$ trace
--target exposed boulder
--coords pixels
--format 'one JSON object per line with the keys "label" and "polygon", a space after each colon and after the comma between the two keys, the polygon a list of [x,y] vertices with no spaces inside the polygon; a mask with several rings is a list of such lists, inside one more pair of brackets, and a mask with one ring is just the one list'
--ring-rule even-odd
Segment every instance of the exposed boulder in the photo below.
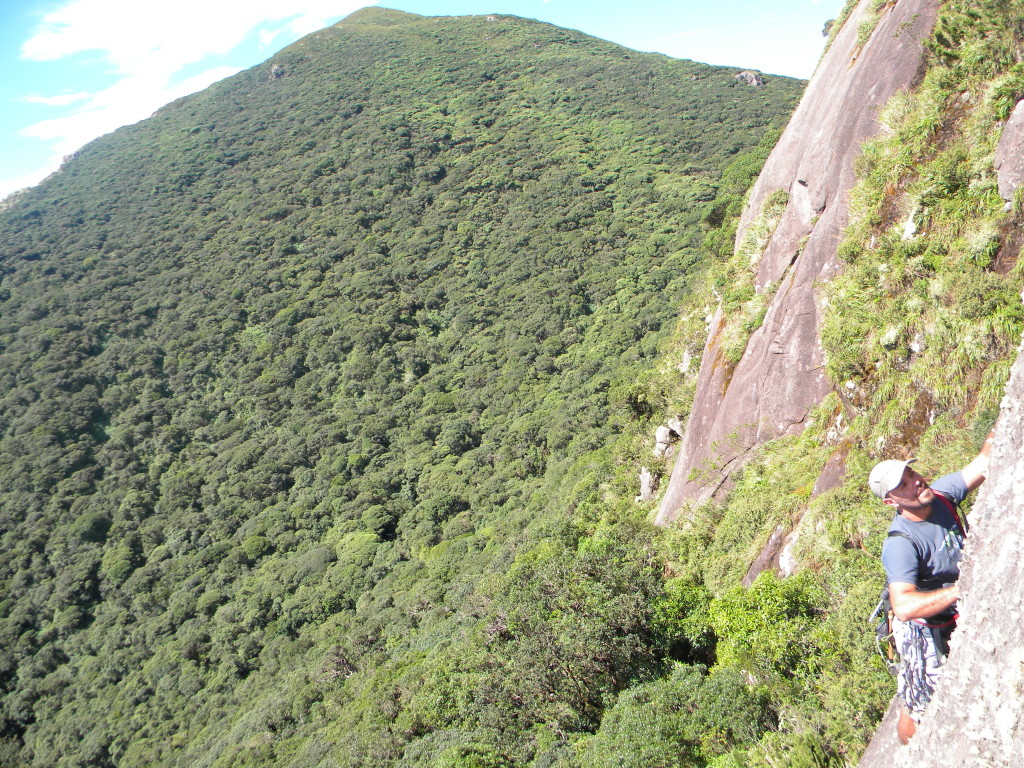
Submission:
{"label": "exposed boulder", "polygon": [[748,570],[741,582],[742,586],[749,587],[761,572],[767,570],[777,563],[783,544],[786,538],[783,526],[779,524],[773,532],[757,557]]}
{"label": "exposed boulder", "polygon": [[679,440],[684,430],[683,425],[677,417],[673,417],[666,425],[661,425],[656,429],[655,436],[655,446],[651,453],[657,458],[665,458],[669,456],[672,444]]}
{"label": "exposed boulder", "polygon": [[690,374],[690,368],[692,364],[693,360],[689,350],[684,350],[682,358],[677,368],[680,373],[686,375]]}
{"label": "exposed boulder", "polygon": [[799,566],[799,562],[796,557],[795,552],[796,545],[800,537],[801,527],[807,518],[802,518],[800,524],[786,538],[778,557],[778,573],[783,577],[788,577],[796,573]]}
{"label": "exposed boulder", "polygon": [[648,467],[641,467],[639,476],[640,486],[640,492],[635,501],[639,503],[652,500],[655,496],[657,489],[657,478]]}
{"label": "exposed boulder", "polygon": [[812,492],[816,496],[840,486],[846,474],[846,462],[850,445],[844,444],[828,459],[816,479]]}
{"label": "exposed boulder", "polygon": [[862,0],[843,26],[812,79],[803,98],[753,188],[737,234],[738,244],[763,208],[767,197],[781,189],[788,192],[788,203],[760,259],[755,280],[759,291],[778,284],[761,327],[753,333],[739,362],[731,366],[722,353],[720,339],[725,323],[720,311],[713,316],[702,360],[695,399],[674,471],[657,516],[659,524],[671,523],[685,503],[705,501],[727,485],[731,474],[743,465],[752,449],[764,441],[803,431],[808,413],[829,393],[818,332],[820,316],[814,286],[833,278],[841,267],[836,253],[840,232],[847,222],[846,197],[854,182],[853,160],[863,141],[880,131],[876,113],[898,89],[914,86],[922,74],[923,38],[930,33],[937,14],[938,0],[904,0],[886,9],[869,41],[857,51],[857,31],[871,0]]}
{"label": "exposed boulder", "polygon": [[652,452],[656,458],[664,458],[672,440],[672,432],[668,426],[662,425],[657,428],[655,435],[655,446]]}
{"label": "exposed boulder", "polygon": [[765,85],[759,72],[744,70],[735,75],[735,79],[749,86],[757,87]]}
{"label": "exposed boulder", "polygon": [[747,587],[751,586],[759,574],[766,570],[772,569],[780,576],[784,578],[791,576],[798,570],[799,564],[795,554],[795,548],[800,536],[802,527],[805,523],[806,518],[801,518],[796,527],[787,534],[784,526],[780,524],[775,529],[748,570],[741,582],[742,586]]}

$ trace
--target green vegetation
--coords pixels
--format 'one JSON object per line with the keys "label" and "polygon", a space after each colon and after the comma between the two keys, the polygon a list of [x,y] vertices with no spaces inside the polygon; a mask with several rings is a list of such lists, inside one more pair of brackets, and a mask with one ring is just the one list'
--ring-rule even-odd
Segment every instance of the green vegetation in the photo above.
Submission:
{"label": "green vegetation", "polygon": [[[1020,205],[1006,212],[994,191],[991,156],[999,125],[1024,92],[1015,36],[1022,4],[946,2],[920,89],[896,97],[883,116],[890,131],[864,148],[841,276],[823,288],[827,371],[837,392],[817,408],[806,431],[762,447],[726,497],[695,509],[676,529],[655,530],[633,497],[655,424],[688,410],[693,384],[677,363],[700,355],[709,313],[726,307],[730,361],[740,356],[768,300],[753,290],[751,265],[786,196],[771,197],[738,253],[732,249],[741,204],[801,86],[772,77],[762,89],[737,85],[730,71],[628,51],[569,31],[510,17],[432,20],[374,8],[299,42],[268,62],[89,145],[57,175],[0,211],[0,764],[35,766],[573,766],[839,767],[855,760],[893,692],[865,626],[882,578],[877,556],[889,516],[863,489],[863,476],[880,453],[917,447],[929,473],[958,468],[985,435],[1024,318],[1018,305]],[[803,568],[786,580],[765,572],[743,587],[751,562],[777,530],[798,532],[793,551]],[[814,492],[824,467],[839,463],[847,479],[827,492]]]}
{"label": "green vegetation", "polygon": [[644,695],[682,705],[728,695],[739,707],[731,717],[665,715],[670,740],[701,761],[753,742],[774,719],[770,706],[732,670],[706,675],[714,639],[698,620],[670,616],[663,574],[666,555],[633,498],[644,436],[676,385],[658,360],[705,258],[699,244],[744,190],[729,163],[755,174],[760,161],[737,158],[783,124],[802,84],[771,77],[762,89],[739,85],[730,70],[637,53],[538,23],[513,18],[427,19],[374,8],[307,38],[267,62],[87,146],[56,175],[0,212],[0,594],[0,763],[30,766],[570,765],[619,735]]}
{"label": "green vegetation", "polygon": [[892,0],[873,0],[868,6],[857,29],[857,38],[856,42],[858,49],[866,44],[880,21],[882,12],[896,3]]}
{"label": "green vegetation", "polygon": [[745,232],[732,257],[717,263],[709,269],[712,295],[717,298],[724,321],[719,344],[726,361],[734,366],[742,357],[751,336],[761,325],[777,286],[771,284],[760,289],[755,286],[754,279],[759,264],[769,240],[779,222],[788,202],[788,194],[782,190],[777,190],[765,200],[762,209]]}
{"label": "green vegetation", "polygon": [[[870,391],[872,409],[883,410],[918,398],[960,419],[973,409],[983,414],[998,406],[1011,357],[1024,327],[1024,315],[1018,299],[1020,276],[1018,254],[1008,234],[1019,226],[1019,209],[1007,210],[997,191],[992,159],[1000,132],[996,128],[1024,92],[1014,39],[1007,37],[1010,9],[998,3],[980,10],[951,2],[944,9],[931,46],[936,62],[918,90],[896,97],[881,117],[891,132],[866,146],[861,164],[864,180],[853,197],[853,222],[839,252],[851,263],[843,279],[829,287],[829,311],[823,330],[830,376],[837,385],[849,381]],[[888,412],[872,426],[872,438],[891,441],[900,428],[900,413]],[[959,42],[951,49],[953,30],[958,30]],[[848,326],[856,325],[860,333],[850,334]]]}

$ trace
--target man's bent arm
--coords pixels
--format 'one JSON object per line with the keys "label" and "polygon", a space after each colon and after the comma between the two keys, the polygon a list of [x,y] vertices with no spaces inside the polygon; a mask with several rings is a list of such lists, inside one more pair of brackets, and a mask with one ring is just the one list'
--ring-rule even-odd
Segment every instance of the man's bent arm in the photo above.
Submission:
{"label": "man's bent arm", "polygon": [[890,600],[896,617],[901,621],[907,621],[911,619],[926,619],[940,613],[954,604],[960,596],[959,587],[955,584],[949,587],[933,591],[921,591],[913,584],[899,582],[889,583]]}

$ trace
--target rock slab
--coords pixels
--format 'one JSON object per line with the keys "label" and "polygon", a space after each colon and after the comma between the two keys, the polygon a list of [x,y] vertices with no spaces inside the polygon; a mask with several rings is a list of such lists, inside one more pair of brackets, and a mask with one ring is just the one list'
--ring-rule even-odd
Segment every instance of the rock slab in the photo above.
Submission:
{"label": "rock slab", "polygon": [[1017,190],[1024,182],[1024,101],[1020,101],[1016,106],[1003,129],[994,159],[994,166],[997,172],[999,194],[1005,201],[1012,201]]}
{"label": "rock slab", "polygon": [[914,86],[923,74],[923,39],[932,31],[939,0],[904,0],[887,7],[874,33],[861,50],[857,46],[857,30],[872,0],[861,0],[838,34],[752,190],[737,236],[739,242],[773,192],[788,191],[788,204],[760,260],[755,280],[759,291],[776,288],[761,328],[754,332],[739,363],[732,367],[723,357],[718,339],[726,323],[720,312],[713,318],[703,355],[695,399],[673,473],[656,518],[657,524],[671,524],[686,503],[703,502],[728,485],[730,475],[743,465],[753,449],[765,441],[802,431],[809,413],[831,390],[823,369],[823,354],[818,333],[820,313],[814,286],[835,276],[841,267],[836,254],[840,232],[847,223],[846,197],[854,182],[853,161],[863,141],[880,131],[876,113],[898,89]]}

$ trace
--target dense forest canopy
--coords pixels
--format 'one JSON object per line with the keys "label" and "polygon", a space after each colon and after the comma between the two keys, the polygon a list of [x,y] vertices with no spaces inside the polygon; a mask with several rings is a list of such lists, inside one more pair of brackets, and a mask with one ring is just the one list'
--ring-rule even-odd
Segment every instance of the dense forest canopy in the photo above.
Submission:
{"label": "dense forest canopy", "polygon": [[[632,724],[646,702],[665,701],[665,739],[642,746],[697,765],[759,739],[777,720],[770,697],[731,666],[710,675],[712,626],[743,656],[741,617],[768,601],[801,628],[811,619],[812,582],[768,583],[713,603],[701,582],[676,583],[667,593],[657,537],[633,503],[639,439],[675,385],[654,371],[709,251],[700,246],[709,228],[725,225],[803,84],[774,76],[751,88],[725,69],[631,51],[566,30],[508,16],[434,19],[370,8],[301,41],[264,63],[86,146],[49,180],[9,201],[0,215],[0,763],[25,766],[464,765],[647,764]],[[781,666],[786,651],[774,648],[765,664]]]}

